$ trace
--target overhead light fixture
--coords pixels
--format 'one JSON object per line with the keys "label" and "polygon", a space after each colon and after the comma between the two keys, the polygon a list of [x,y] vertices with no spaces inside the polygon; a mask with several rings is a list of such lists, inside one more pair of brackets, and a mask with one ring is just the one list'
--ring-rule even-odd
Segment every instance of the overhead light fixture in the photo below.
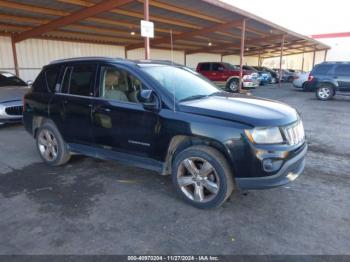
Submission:
{"label": "overhead light fixture", "polygon": [[208,46],[212,46],[212,43],[210,42],[209,41]]}
{"label": "overhead light fixture", "polygon": [[248,51],[251,49],[247,48],[244,50]]}
{"label": "overhead light fixture", "polygon": [[135,32],[133,31],[130,32],[131,35],[135,35]]}

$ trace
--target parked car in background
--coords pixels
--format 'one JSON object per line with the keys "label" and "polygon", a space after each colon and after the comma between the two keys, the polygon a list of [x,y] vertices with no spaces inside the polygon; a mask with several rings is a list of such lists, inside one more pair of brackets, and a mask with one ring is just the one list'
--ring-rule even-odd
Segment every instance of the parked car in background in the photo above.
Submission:
{"label": "parked car in background", "polygon": [[320,100],[329,100],[333,98],[337,94],[350,94],[350,62],[323,62],[323,63],[316,65],[310,73],[309,75],[307,88],[312,91],[316,92],[316,97]]}
{"label": "parked car in background", "polygon": [[286,104],[239,94],[234,94],[220,90],[214,84],[190,69],[157,61],[133,61],[109,58],[77,58],[57,61],[45,66],[34,83],[31,91],[24,97],[24,124],[27,131],[35,138],[38,152],[44,162],[51,166],[63,165],[68,162],[73,152],[100,158],[120,161],[124,163],[157,171],[164,175],[171,175],[176,192],[186,201],[199,208],[212,208],[221,206],[236,188],[247,189],[265,189],[280,186],[294,180],[303,172],[307,148],[302,121],[297,111]]}
{"label": "parked car in background", "polygon": [[259,79],[260,85],[264,85],[269,84],[272,82],[272,77],[271,73],[265,70],[259,70],[255,67],[251,66],[245,66],[247,69],[254,70],[259,74]]}
{"label": "parked car in background", "polygon": [[[239,84],[240,68],[231,64],[222,62],[202,62],[197,65],[196,71],[218,85],[223,87],[227,91],[234,92],[238,91]],[[243,70],[243,75],[242,88],[254,88],[259,86],[258,73],[252,70]]]}
{"label": "parked car in background", "polygon": [[[293,82],[294,78],[294,72],[290,71],[286,69],[282,69],[281,71],[282,72],[281,81],[284,82],[291,82],[289,83]],[[277,73],[279,73],[280,71],[280,69],[276,68],[272,69]]]}
{"label": "parked car in background", "polygon": [[260,72],[267,72],[271,74],[271,79],[270,83],[273,84],[278,83],[279,79],[279,73],[269,68],[261,66],[254,66],[254,68],[258,70]]}
{"label": "parked car in background", "polygon": [[294,76],[293,85],[293,86],[297,88],[301,88],[305,91],[307,91],[307,84],[309,73],[310,72],[296,72]]}
{"label": "parked car in background", "polygon": [[26,83],[15,75],[11,73],[7,72],[0,72],[0,124],[17,122],[21,122],[22,118],[22,99],[25,93],[29,90],[28,85],[31,83]]}

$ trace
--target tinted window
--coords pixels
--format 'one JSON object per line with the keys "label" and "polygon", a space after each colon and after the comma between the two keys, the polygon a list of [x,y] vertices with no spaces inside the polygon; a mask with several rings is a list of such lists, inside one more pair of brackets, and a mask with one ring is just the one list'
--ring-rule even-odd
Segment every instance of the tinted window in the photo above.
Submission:
{"label": "tinted window", "polygon": [[203,71],[210,71],[210,63],[203,63],[202,65],[201,63],[200,70]]}
{"label": "tinted window", "polygon": [[213,63],[212,66],[212,71],[222,71],[224,68],[222,64],[218,63]]}
{"label": "tinted window", "polygon": [[335,74],[338,75],[345,75],[350,76],[350,65],[345,64],[343,65],[338,65],[335,70]]}
{"label": "tinted window", "polygon": [[61,92],[64,93],[68,93],[69,89],[70,80],[71,74],[73,68],[72,67],[69,67],[65,68],[65,69],[61,85]]}
{"label": "tinted window", "polygon": [[44,93],[48,93],[47,84],[45,78],[45,71],[41,71],[41,72],[38,76],[34,82],[32,86],[32,90],[35,92]]}
{"label": "tinted window", "polygon": [[85,96],[91,96],[94,83],[95,76],[96,70],[96,66],[88,64],[84,65],[74,65],[73,69],[67,68],[65,72],[62,84],[62,92],[68,92],[70,94]]}
{"label": "tinted window", "polygon": [[313,73],[316,74],[327,74],[333,66],[334,65],[326,64],[320,64],[322,65],[318,65],[314,68]]}
{"label": "tinted window", "polygon": [[239,70],[239,68],[231,64],[227,63],[223,63],[227,69],[234,70]]}
{"label": "tinted window", "polygon": [[26,86],[27,84],[16,76],[14,74],[6,72],[0,72],[0,87],[3,86]]}
{"label": "tinted window", "polygon": [[58,77],[60,72],[60,68],[58,67],[52,67],[54,68],[50,68],[45,71],[46,75],[47,86],[50,92],[54,92],[56,84],[57,84]]}
{"label": "tinted window", "polygon": [[140,80],[128,72],[124,70],[114,67],[106,66],[101,67],[100,82],[100,97],[107,99],[115,100],[125,102],[140,103],[140,96],[141,90],[145,89],[145,88]]}

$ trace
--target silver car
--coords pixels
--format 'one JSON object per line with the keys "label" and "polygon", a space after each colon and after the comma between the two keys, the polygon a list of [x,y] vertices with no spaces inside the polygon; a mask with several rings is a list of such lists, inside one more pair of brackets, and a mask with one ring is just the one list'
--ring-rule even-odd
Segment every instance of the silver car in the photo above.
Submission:
{"label": "silver car", "polygon": [[21,122],[22,118],[22,99],[25,93],[29,90],[29,86],[30,82],[27,83],[22,80],[13,74],[8,72],[0,72],[0,125],[6,123]]}
{"label": "silver car", "polygon": [[308,79],[309,73],[310,72],[297,72],[295,76],[293,82],[293,86],[297,88],[302,88],[304,91],[306,83]]}

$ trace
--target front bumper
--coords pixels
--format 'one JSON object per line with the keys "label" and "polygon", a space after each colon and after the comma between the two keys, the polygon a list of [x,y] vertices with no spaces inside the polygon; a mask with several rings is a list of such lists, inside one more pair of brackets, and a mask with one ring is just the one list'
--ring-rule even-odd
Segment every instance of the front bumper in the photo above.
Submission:
{"label": "front bumper", "polygon": [[241,189],[247,190],[256,189],[266,189],[275,187],[282,186],[294,180],[303,172],[305,165],[305,157],[307,150],[307,143],[301,148],[300,152],[292,158],[285,162],[278,172],[276,174],[269,176],[258,177],[240,178],[236,178],[236,182],[237,186]]}
{"label": "front bumper", "polygon": [[0,103],[0,122],[1,124],[8,123],[21,122],[22,120],[22,102],[20,101],[12,101],[8,102]]}
{"label": "front bumper", "polygon": [[243,87],[246,88],[254,88],[259,86],[259,82],[258,81],[246,82],[243,81]]}

